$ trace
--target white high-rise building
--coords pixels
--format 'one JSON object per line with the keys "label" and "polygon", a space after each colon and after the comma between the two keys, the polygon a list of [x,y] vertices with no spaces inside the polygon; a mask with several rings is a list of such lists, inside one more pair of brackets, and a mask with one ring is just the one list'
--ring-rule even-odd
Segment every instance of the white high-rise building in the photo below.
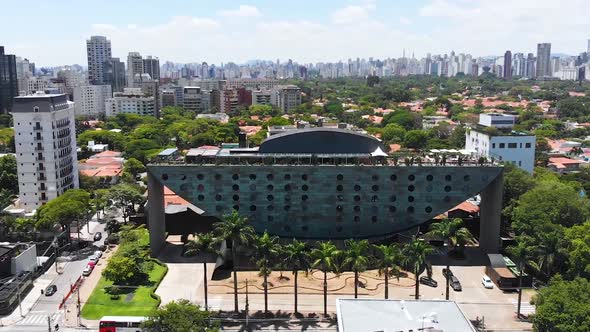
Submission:
{"label": "white high-rise building", "polygon": [[74,88],[75,114],[78,115],[82,115],[95,118],[102,114],[105,114],[105,104],[106,100],[112,97],[112,89],[111,85],[82,85]]}
{"label": "white high-rise building", "polygon": [[141,88],[125,88],[123,92],[118,92],[114,93],[113,97],[106,100],[105,105],[106,115],[107,117],[116,115],[120,113],[127,113],[143,115],[156,115],[156,104],[154,96],[147,96],[143,93]]}
{"label": "white high-rise building", "polygon": [[105,76],[105,68],[107,64],[111,59],[112,55],[111,50],[111,42],[105,36],[92,36],[87,41],[88,76],[88,79],[91,84],[101,85],[102,84],[107,84]]}
{"label": "white high-rise building", "polygon": [[28,59],[23,59],[19,57],[16,57],[16,64],[17,82],[19,95],[26,95],[28,91],[29,81],[33,75],[31,71],[31,67],[30,63]]}
{"label": "white high-rise building", "polygon": [[136,81],[139,81],[141,78],[141,76],[144,72],[143,64],[143,60],[140,53],[136,52],[129,52],[127,59],[127,86],[131,88],[136,87]]}
{"label": "white high-rise building", "polygon": [[78,188],[79,184],[78,178],[74,110],[74,103],[69,101],[65,94],[46,94],[39,92],[33,95],[15,97],[12,112],[14,121],[16,154],[19,188],[19,205],[28,212],[33,211],[48,201],[57,197],[69,189]]}

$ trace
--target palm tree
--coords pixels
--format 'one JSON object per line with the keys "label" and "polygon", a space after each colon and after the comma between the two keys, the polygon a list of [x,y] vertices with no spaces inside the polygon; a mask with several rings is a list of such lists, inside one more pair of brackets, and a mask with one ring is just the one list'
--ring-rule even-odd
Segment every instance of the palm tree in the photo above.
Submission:
{"label": "palm tree", "polygon": [[523,271],[525,263],[531,258],[531,249],[522,238],[517,239],[517,245],[506,248],[506,250],[511,257],[517,261],[519,270],[518,277],[518,296],[517,317],[519,318],[521,317],[520,310],[521,312],[522,290],[522,279]]}
{"label": "palm tree", "polygon": [[[193,256],[199,254],[207,255],[212,254],[218,254],[217,246],[220,244],[217,238],[213,237],[213,235],[209,233],[205,233],[199,235],[197,240],[192,240],[187,243],[186,248],[187,248],[184,254],[186,256]],[[208,288],[207,265],[207,260],[203,256],[203,268],[204,272],[203,276],[204,282],[204,292],[205,310],[208,310]]]}
{"label": "palm tree", "polygon": [[368,240],[362,240],[358,241],[351,239],[345,241],[346,250],[343,265],[350,268],[354,273],[354,290],[355,298],[358,298],[358,286],[359,282],[358,278],[360,273],[366,271],[370,263],[369,257],[367,254],[370,247]]}
{"label": "palm tree", "polygon": [[[437,223],[431,224],[430,230],[427,234],[427,237],[440,239],[445,241],[447,245],[447,261],[446,268],[448,272],[450,268],[450,255],[456,248],[459,245],[463,246],[472,236],[468,229],[462,226],[463,222],[462,219],[456,218],[454,219],[444,219]],[[449,300],[450,278],[446,277],[446,300]]]}
{"label": "palm tree", "polygon": [[295,239],[291,243],[284,247],[282,255],[285,265],[289,266],[294,276],[294,312],[298,314],[298,274],[301,270],[307,272],[311,266],[310,255],[306,244]]}
{"label": "palm tree", "polygon": [[320,242],[317,247],[312,250],[311,254],[313,258],[312,267],[317,268],[323,272],[324,276],[323,288],[324,294],[324,316],[327,316],[327,272],[333,271],[337,268],[336,259],[340,252],[336,247],[330,240],[326,242]]}
{"label": "palm tree", "polygon": [[398,264],[401,258],[401,250],[397,244],[391,244],[389,245],[382,245],[374,246],[378,253],[378,255],[375,261],[380,275],[384,275],[385,280],[385,293],[384,295],[385,299],[388,299],[388,294],[389,288],[388,284],[390,275],[398,275],[400,271]]}
{"label": "palm tree", "polygon": [[278,255],[280,248],[278,241],[278,237],[274,236],[271,236],[265,231],[263,235],[255,237],[252,245],[254,252],[253,259],[259,269],[259,273],[264,279],[263,285],[264,291],[265,314],[268,314],[268,284],[267,280],[272,271],[271,268],[272,261],[274,261]]}
{"label": "palm tree", "polygon": [[403,249],[404,257],[404,264],[408,268],[414,273],[415,277],[415,299],[418,300],[419,298],[419,275],[424,267],[425,268],[428,263],[427,259],[427,255],[433,252],[433,248],[428,244],[422,240],[413,237],[411,241],[405,245]]}
{"label": "palm tree", "polygon": [[234,288],[234,310],[237,314],[239,310],[238,305],[238,292],[237,277],[236,262],[237,246],[249,243],[255,234],[253,227],[249,225],[247,219],[239,215],[237,211],[234,210],[231,214],[225,215],[223,221],[217,222],[214,225],[214,230],[218,237],[226,241],[226,243],[231,244],[232,267]]}

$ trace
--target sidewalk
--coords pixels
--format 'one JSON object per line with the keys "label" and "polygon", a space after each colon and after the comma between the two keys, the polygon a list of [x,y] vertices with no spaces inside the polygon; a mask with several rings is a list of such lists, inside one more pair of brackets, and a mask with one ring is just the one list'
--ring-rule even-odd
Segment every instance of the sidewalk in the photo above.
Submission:
{"label": "sidewalk", "polygon": [[[81,306],[80,311],[94,290],[100,279],[104,268],[106,267],[108,260],[118,248],[117,246],[104,252],[101,258],[90,275],[84,278],[83,282],[76,294],[71,296],[65,304],[65,310],[64,325],[67,327],[78,327],[78,320],[76,306],[79,298]],[[98,321],[92,320],[87,320],[80,317],[81,324],[89,328],[94,328],[98,327]]]}
{"label": "sidewalk", "polygon": [[[30,291],[22,300],[21,304],[22,312],[22,317],[21,314],[21,310],[18,305],[13,312],[9,315],[0,318],[0,326],[8,326],[13,325],[24,318],[29,312],[39,299],[41,296],[41,290],[43,290],[49,285],[56,279],[58,275],[55,271],[55,262],[48,270],[47,272],[36,279],[33,283],[33,287]],[[64,264],[68,264],[67,262]]]}

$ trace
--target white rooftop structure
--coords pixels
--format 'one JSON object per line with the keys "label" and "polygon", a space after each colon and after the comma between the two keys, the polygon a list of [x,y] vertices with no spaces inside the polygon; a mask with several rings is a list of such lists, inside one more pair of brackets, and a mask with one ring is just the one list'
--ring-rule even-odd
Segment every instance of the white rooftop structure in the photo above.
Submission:
{"label": "white rooftop structure", "polygon": [[487,113],[483,114],[480,114],[479,124],[483,126],[489,127],[504,128],[509,128],[513,127],[516,121],[516,117],[513,115],[494,113]]}
{"label": "white rooftop structure", "polygon": [[450,332],[475,332],[476,330],[456,303],[452,301],[436,300],[391,300],[369,299],[336,299],[339,332],[374,332],[378,331],[385,332],[431,331]]}

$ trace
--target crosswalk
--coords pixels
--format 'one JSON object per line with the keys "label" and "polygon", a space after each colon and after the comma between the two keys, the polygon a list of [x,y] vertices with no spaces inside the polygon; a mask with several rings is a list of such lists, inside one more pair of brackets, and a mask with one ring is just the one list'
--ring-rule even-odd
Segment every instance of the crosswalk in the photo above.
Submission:
{"label": "crosswalk", "polygon": [[[535,310],[535,306],[523,301],[522,303],[521,301],[521,311],[520,309],[521,314],[526,316],[534,314],[536,309]],[[514,306],[516,312],[518,308],[518,301],[513,299],[511,301]]]}
{"label": "crosswalk", "polygon": [[45,312],[31,312],[24,318],[15,324],[21,326],[48,326],[47,317],[51,317],[51,321],[52,325],[60,322],[61,318],[63,314],[62,312],[54,313],[50,315]]}

